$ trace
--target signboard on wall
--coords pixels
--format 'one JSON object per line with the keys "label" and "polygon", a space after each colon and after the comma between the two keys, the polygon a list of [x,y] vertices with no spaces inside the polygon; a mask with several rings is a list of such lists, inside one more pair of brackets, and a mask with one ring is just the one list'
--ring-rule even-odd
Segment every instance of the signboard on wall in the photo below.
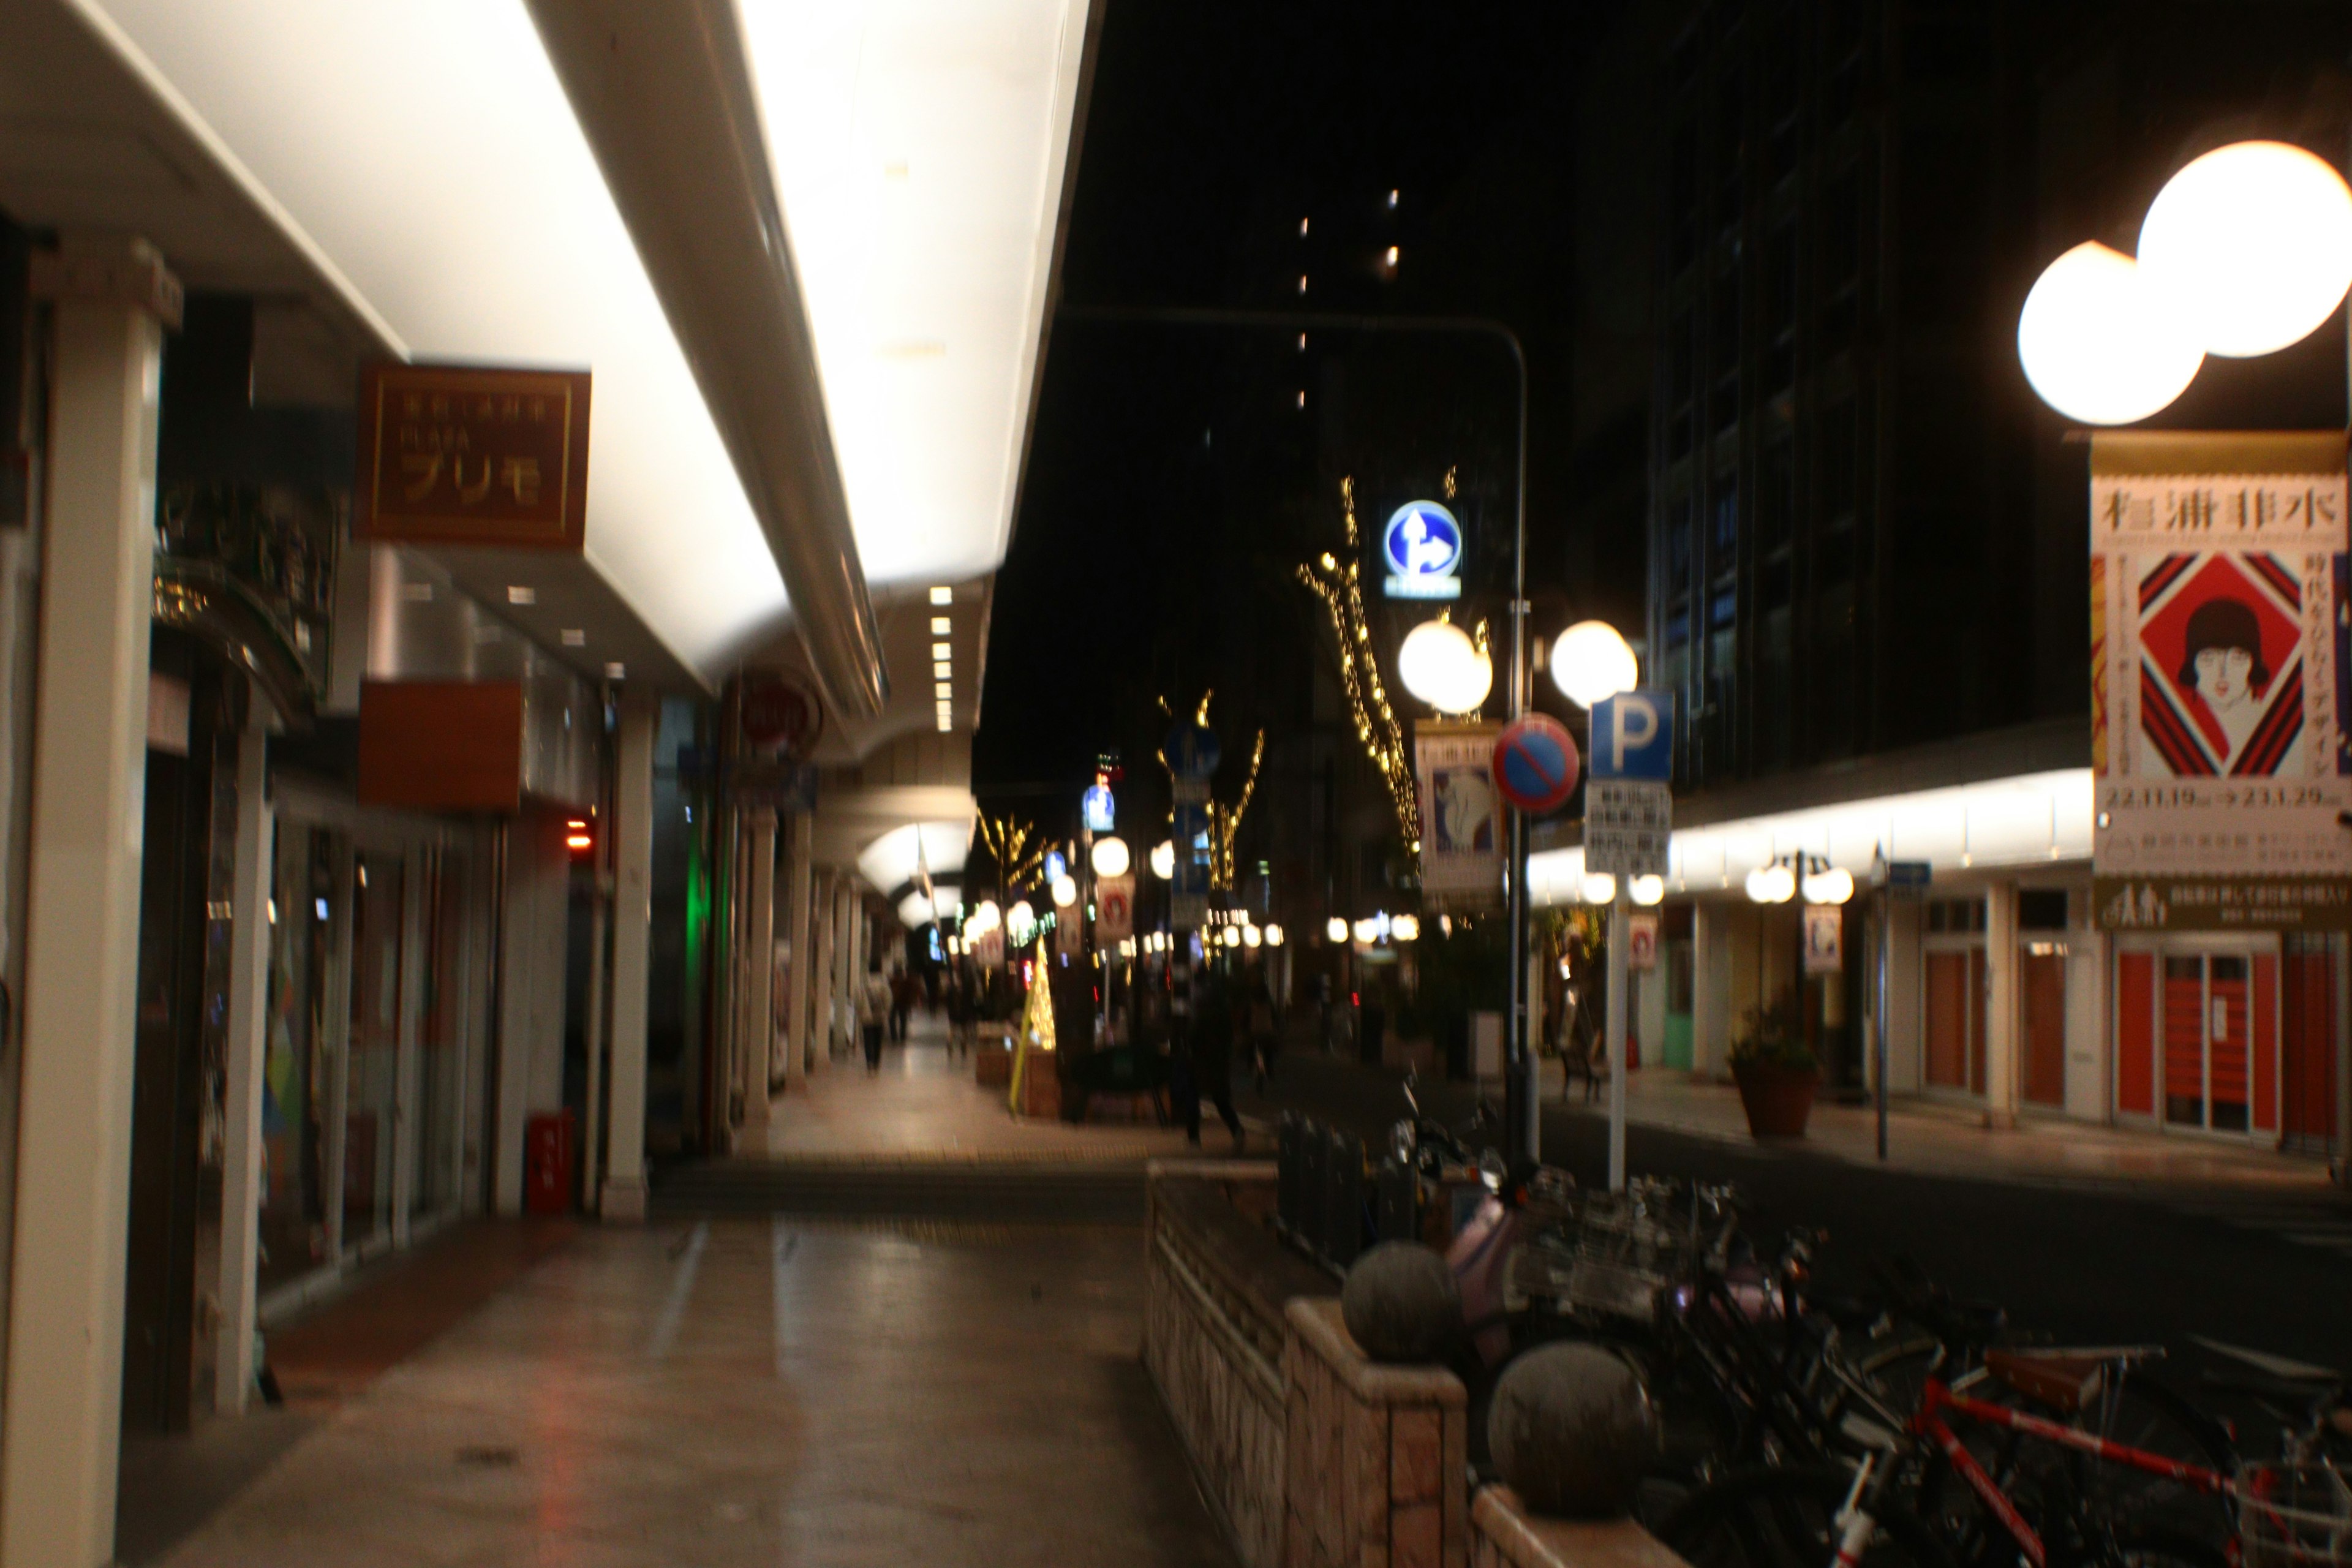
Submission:
{"label": "signboard on wall", "polygon": [[1098,878],[1096,884],[1096,937],[1098,944],[1114,944],[1134,935],[1133,908],[1136,879],[1131,872],[1116,877]]}
{"label": "signboard on wall", "polygon": [[1424,908],[1475,909],[1491,906],[1501,899],[1505,842],[1501,800],[1491,773],[1494,750],[1500,725],[1429,721],[1418,726],[1414,742],[1422,835],[1422,879]]}
{"label": "signboard on wall", "polygon": [[584,541],[591,375],[587,373],[375,363],[362,370],[353,527],[357,538],[389,542],[488,545],[579,552]]}
{"label": "signboard on wall", "polygon": [[2352,754],[2346,750],[2347,625],[2346,437],[2340,433],[2115,432],[2094,437],[2091,469],[2095,909],[2106,929],[2138,931],[2342,929],[2352,925],[2352,834],[2338,820],[2352,805]]}
{"label": "signboard on wall", "polygon": [[1843,907],[1835,905],[1806,905],[1803,910],[1803,970],[1806,974],[1833,974],[1842,972]]}
{"label": "signboard on wall", "polygon": [[1628,947],[1627,952],[1627,968],[1639,973],[1656,969],[1660,932],[1660,917],[1655,911],[1638,911],[1627,915]]}

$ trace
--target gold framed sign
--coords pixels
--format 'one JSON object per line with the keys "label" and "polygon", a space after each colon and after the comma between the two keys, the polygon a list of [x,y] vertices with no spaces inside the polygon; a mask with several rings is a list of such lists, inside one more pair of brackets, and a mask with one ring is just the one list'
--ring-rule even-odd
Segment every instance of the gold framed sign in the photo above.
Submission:
{"label": "gold framed sign", "polygon": [[381,362],[362,370],[354,536],[377,542],[432,544],[470,544],[579,552],[584,541],[591,374]]}

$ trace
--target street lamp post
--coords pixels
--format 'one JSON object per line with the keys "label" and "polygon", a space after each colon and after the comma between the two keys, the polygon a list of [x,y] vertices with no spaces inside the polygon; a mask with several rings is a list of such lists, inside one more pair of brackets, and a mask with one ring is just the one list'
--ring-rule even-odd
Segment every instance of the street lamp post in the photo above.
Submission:
{"label": "street lamp post", "polygon": [[[1507,347],[1514,363],[1517,398],[1515,506],[1507,705],[1510,719],[1524,717],[1531,697],[1527,640],[1526,557],[1526,489],[1528,442],[1528,374],[1523,345],[1508,326],[1487,318],[1443,316],[1391,316],[1190,308],[1080,306],[1063,304],[1055,311],[1060,318],[1193,328],[1471,335],[1491,338]],[[1507,906],[1510,963],[1505,1142],[1509,1162],[1540,1157],[1538,1064],[1528,1042],[1528,1004],[1526,968],[1529,914],[1527,892],[1528,834],[1525,814],[1515,807],[1508,810]]]}

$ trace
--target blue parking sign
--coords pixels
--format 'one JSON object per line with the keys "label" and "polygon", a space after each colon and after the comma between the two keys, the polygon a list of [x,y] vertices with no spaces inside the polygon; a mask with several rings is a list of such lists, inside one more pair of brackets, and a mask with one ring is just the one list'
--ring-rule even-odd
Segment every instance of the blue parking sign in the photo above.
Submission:
{"label": "blue parking sign", "polygon": [[1675,701],[1672,691],[1637,689],[1624,691],[1598,702],[1591,708],[1588,752],[1590,775],[1596,779],[1671,780]]}

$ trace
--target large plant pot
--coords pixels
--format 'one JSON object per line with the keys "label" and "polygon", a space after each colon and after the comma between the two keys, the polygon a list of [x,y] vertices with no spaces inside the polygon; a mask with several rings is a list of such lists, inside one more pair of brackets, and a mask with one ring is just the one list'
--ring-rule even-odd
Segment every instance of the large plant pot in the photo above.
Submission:
{"label": "large plant pot", "polygon": [[1734,1073],[1752,1136],[1759,1138],[1802,1138],[1820,1082],[1819,1070],[1757,1063],[1736,1065]]}

